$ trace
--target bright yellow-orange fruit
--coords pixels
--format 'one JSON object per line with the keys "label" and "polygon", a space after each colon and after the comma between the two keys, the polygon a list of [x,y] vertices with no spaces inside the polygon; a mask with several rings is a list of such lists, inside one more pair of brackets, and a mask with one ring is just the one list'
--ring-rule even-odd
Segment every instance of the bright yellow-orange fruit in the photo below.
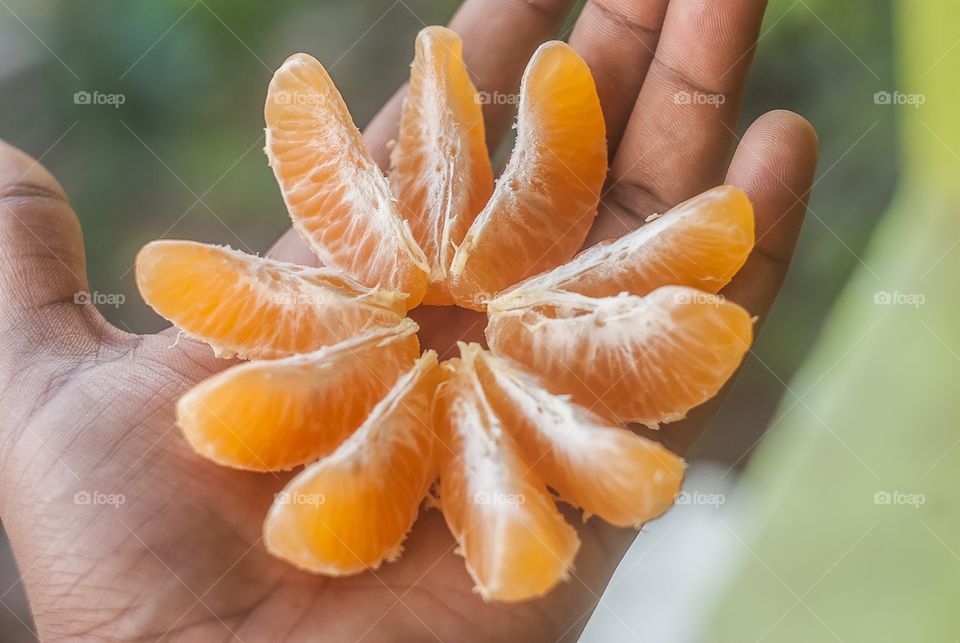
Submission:
{"label": "bright yellow-orange fruit", "polygon": [[457,541],[477,590],[485,600],[518,601],[543,595],[566,577],[579,547],[579,540],[573,528],[564,521],[542,480],[522,454],[519,445],[493,411],[473,368],[456,359],[446,361],[447,378],[438,390],[434,416],[437,433],[441,440],[440,501],[445,520]]}
{"label": "bright yellow-orange fruit", "polygon": [[683,479],[685,468],[683,460],[658,443],[635,434],[627,428],[613,424],[562,396],[554,395],[545,390],[537,378],[474,344],[460,346],[462,363],[476,370],[487,399],[503,426],[518,442],[525,456],[545,483],[557,491],[563,500],[584,510],[586,516],[594,514],[613,525],[638,527],[644,522],[657,517],[672,505]]}
{"label": "bright yellow-orange fruit", "polygon": [[[684,459],[624,425],[673,422],[716,394],[737,368],[751,343],[753,321],[746,311],[716,295],[741,268],[754,245],[754,217],[749,198],[734,186],[720,186],[678,206],[619,239],[603,242],[577,255],[594,220],[607,168],[606,132],[596,88],[586,63],[564,42],[547,42],[534,53],[521,80],[515,149],[495,185],[486,146],[480,97],[465,68],[461,39],[447,28],[429,27],[420,32],[388,179],[374,161],[323,65],[305,53],[291,56],[273,76],[265,103],[266,151],[295,228],[326,267],[307,268],[194,242],[160,241],[146,245],[137,257],[137,283],[147,303],[182,330],[210,344],[218,355],[251,358],[198,384],[177,402],[177,422],[195,452],[222,465],[250,471],[280,471],[306,465],[275,498],[262,527],[268,552],[308,572],[338,576],[359,573],[397,558],[433,481],[439,476],[439,505],[478,592],[485,600],[511,602],[541,597],[568,577],[581,542],[556,505],[558,499],[617,526],[637,527],[671,507],[685,474]],[[460,356],[440,364],[434,350],[420,355],[416,323],[404,316],[419,304],[458,306],[487,313],[489,349],[459,342]],[[472,311],[459,316],[423,314],[432,341],[459,339]]]}
{"label": "bright yellow-orange fruit", "polygon": [[306,54],[297,54],[287,59],[274,76],[270,84],[265,106],[266,134],[266,151],[295,228],[318,256],[323,264],[340,270],[367,286],[380,286],[408,294],[407,307],[412,308],[422,300],[426,287],[429,264],[406,223],[398,213],[386,178],[373,160],[340,95],[326,71],[318,61]]}
{"label": "bright yellow-orange fruit", "polygon": [[671,285],[686,286],[713,293],[719,292],[743,266],[754,245],[754,217],[753,208],[746,194],[735,186],[720,186],[691,199],[618,239],[599,243],[582,252],[569,262],[525,281],[512,288],[508,292],[529,292],[549,290],[565,290],[595,297],[609,297],[624,292],[636,295],[645,295],[662,286]]}
{"label": "bright yellow-orange fruit", "polygon": [[571,394],[574,400],[600,415],[624,422],[635,422],[652,426],[682,419],[690,409],[713,397],[737,369],[752,340],[752,318],[743,308],[716,295],[685,287],[665,286],[644,297],[625,295],[598,299],[561,291],[510,294],[491,302],[486,336],[492,351],[516,361],[539,375],[553,393]]}
{"label": "bright yellow-orange fruit", "polygon": [[431,407],[440,374],[436,354],[429,350],[397,382],[373,410],[360,428],[331,454],[306,468],[291,481],[278,496],[267,516],[264,526],[264,540],[269,551],[302,569],[332,575],[354,574],[399,557],[402,542],[417,517],[419,506],[436,474],[433,459],[435,437],[431,425]]}
{"label": "bright yellow-orange fruit", "polygon": [[424,304],[448,305],[453,303],[445,283],[454,252],[461,243],[470,225],[489,199],[493,189],[493,174],[487,151],[481,101],[463,63],[461,39],[452,30],[442,27],[427,27],[418,34],[408,93],[404,102],[399,135],[391,155],[390,186],[400,204],[402,214],[410,223],[414,236],[430,263],[429,283]]}
{"label": "bright yellow-orange fruit", "polygon": [[547,42],[538,49],[528,65],[521,84],[516,139],[511,158],[496,185],[492,198],[473,223],[455,254],[450,270],[450,290],[458,305],[480,310],[488,299],[509,286],[569,260],[581,247],[594,219],[607,167],[607,147],[603,117],[593,80],[587,65],[572,48],[562,42]]}
{"label": "bright yellow-orange fruit", "polygon": [[141,249],[136,260],[136,279],[141,295],[154,310],[185,332],[208,343],[221,357],[273,358],[311,351],[350,338],[373,328],[395,326],[404,312],[403,296],[397,292],[368,288],[330,269],[309,268],[253,256],[224,247],[186,241],[161,240],[149,243]]}
{"label": "bright yellow-orange fruit", "polygon": [[198,384],[180,399],[177,405],[177,422],[195,452],[222,465],[256,471],[287,470],[328,454],[356,429],[418,356],[417,324],[406,318],[397,327],[376,329],[367,334],[314,352],[275,360],[252,361],[223,371]]}

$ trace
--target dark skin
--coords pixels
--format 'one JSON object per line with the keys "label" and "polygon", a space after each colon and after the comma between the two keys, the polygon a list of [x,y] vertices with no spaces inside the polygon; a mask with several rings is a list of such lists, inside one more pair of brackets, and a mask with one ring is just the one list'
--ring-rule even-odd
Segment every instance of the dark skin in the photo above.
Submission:
{"label": "dark skin", "polygon": [[[73,304],[74,293],[87,289],[80,225],[57,181],[25,154],[5,144],[0,149],[0,321],[5,339],[0,355],[2,418],[0,508],[43,639],[299,641],[456,640],[575,641],[636,531],[613,528],[594,518],[583,525],[573,510],[563,508],[583,540],[572,578],[541,599],[515,605],[485,604],[475,592],[438,510],[423,510],[399,561],[351,578],[333,579],[302,573],[268,555],[260,540],[261,519],[287,476],[238,472],[216,466],[193,455],[173,424],[174,401],[193,384],[224,367],[205,346],[183,338],[172,348],[174,333],[134,336],[110,326],[93,306]],[[764,319],[783,280],[800,228],[816,164],[818,141],[810,125],[796,114],[775,111],[757,119],[738,142],[733,130],[765,4],[762,0],[598,0],[586,5],[569,39],[587,61],[597,81],[609,132],[611,171],[590,242],[622,235],[646,218],[723,181],[743,187],[755,204],[758,243],[748,262],[723,294]],[[525,62],[540,42],[555,37],[571,3],[558,0],[467,0],[451,23],[462,36],[468,66],[480,90],[515,92]],[[484,326],[474,313],[451,308],[415,310],[422,343],[449,355],[452,343],[463,335],[475,340]],[[713,401],[659,432],[669,446],[684,453],[706,426],[717,404]],[[379,160],[397,129],[400,95],[391,99],[365,132]],[[488,139],[493,148],[513,118],[508,107],[488,106]],[[303,263],[313,259],[300,240],[290,233],[272,251],[273,256]],[[124,495],[121,506],[77,504],[78,490]],[[678,91],[722,95],[722,104],[677,104]]]}

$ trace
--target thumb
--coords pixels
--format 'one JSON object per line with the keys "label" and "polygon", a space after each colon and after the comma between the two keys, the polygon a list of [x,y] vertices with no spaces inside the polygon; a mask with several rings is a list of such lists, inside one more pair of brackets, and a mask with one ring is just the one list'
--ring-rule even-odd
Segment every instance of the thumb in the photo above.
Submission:
{"label": "thumb", "polygon": [[99,316],[91,305],[75,305],[86,302],[87,286],[82,235],[77,218],[60,185],[39,162],[5,142],[0,141],[0,329],[15,332],[13,336],[45,343],[59,335],[76,335],[75,329],[68,329],[68,324],[85,318],[91,322]]}

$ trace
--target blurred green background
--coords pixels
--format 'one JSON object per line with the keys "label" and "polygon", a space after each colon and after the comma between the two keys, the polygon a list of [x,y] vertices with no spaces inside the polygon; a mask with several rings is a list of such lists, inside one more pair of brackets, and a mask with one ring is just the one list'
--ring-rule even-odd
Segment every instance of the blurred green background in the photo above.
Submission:
{"label": "blurred green background", "polygon": [[[282,3],[193,0],[136,3],[125,0],[0,0],[0,136],[43,160],[69,193],[84,228],[92,291],[125,295],[124,304],[102,310],[118,326],[137,332],[158,330],[165,324],[141,303],[133,284],[132,265],[137,248],[156,237],[187,238],[225,243],[249,251],[265,250],[288,226],[281,199],[262,152],[262,103],[271,73],[292,51],[308,51],[326,64],[359,125],[363,125],[406,77],[416,32],[425,25],[447,22],[457,2],[416,0],[344,2],[292,0]],[[741,127],[768,109],[789,108],[804,115],[816,126],[822,141],[822,161],[807,223],[784,293],[710,433],[698,445],[692,459],[716,461],[737,470],[748,462],[759,437],[779,420],[774,411],[792,395],[786,385],[817,339],[828,311],[854,270],[862,267],[863,252],[898,183],[898,146],[895,134],[902,109],[875,103],[874,93],[895,88],[891,8],[886,0],[771,0],[757,53]],[[30,640],[30,619],[9,554],[5,557],[0,631],[2,640]],[[76,104],[75,92],[123,95],[122,106]]]}

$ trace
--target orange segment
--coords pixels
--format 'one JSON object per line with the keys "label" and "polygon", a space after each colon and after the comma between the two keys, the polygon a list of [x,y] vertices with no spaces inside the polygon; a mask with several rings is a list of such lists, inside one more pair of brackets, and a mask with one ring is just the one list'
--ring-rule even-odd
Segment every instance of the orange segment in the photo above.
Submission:
{"label": "orange segment", "polygon": [[624,295],[607,298],[592,298],[560,291],[510,294],[491,302],[489,323],[485,334],[493,352],[511,358],[541,376],[554,393],[571,394],[574,400],[595,412],[619,421],[643,423],[650,426],[682,419],[689,410],[714,396],[735,371],[752,341],[752,319],[744,309],[715,295],[684,287],[665,286],[644,297]]}
{"label": "orange segment", "polygon": [[361,424],[376,404],[417,357],[419,350],[415,323],[406,319],[394,328],[375,330],[368,334],[315,352],[276,360],[252,361],[226,370],[200,383],[181,398],[177,405],[177,421],[188,441],[197,453],[222,465],[257,471],[285,470],[314,460],[330,452]]}
{"label": "orange segment", "polygon": [[480,310],[486,301],[500,291],[524,279],[569,260],[581,246],[593,221],[607,167],[605,126],[593,79],[584,61],[566,43],[550,42],[541,46],[530,61],[522,80],[517,125],[517,138],[511,158],[497,184],[490,201],[474,222],[456,253],[450,269],[450,290],[459,305]]}
{"label": "orange segment", "polygon": [[573,528],[565,522],[548,493],[543,482],[522,456],[518,445],[505,430],[489,403],[474,370],[455,359],[445,363],[449,378],[440,386],[435,406],[435,427],[444,444],[440,447],[441,465],[440,505],[446,521],[458,543],[469,573],[476,584],[476,589],[485,600],[518,601],[543,595],[567,576],[580,543]]}
{"label": "orange segment", "polygon": [[565,290],[595,297],[614,296],[622,292],[643,296],[663,285],[683,285],[714,293],[726,285],[744,264],[754,244],[754,218],[752,205],[744,192],[733,186],[722,186],[708,191],[680,205],[619,239],[600,243],[582,252],[568,263],[518,284],[511,292],[525,291]]}
{"label": "orange segment", "polygon": [[613,424],[564,397],[548,393],[536,378],[478,346],[461,344],[462,361],[476,370],[488,400],[502,423],[515,438],[541,478],[567,502],[585,510],[585,518],[594,513],[613,525],[638,527],[644,522],[657,517],[672,505],[686,471],[683,460],[658,443],[639,436],[627,429]]}
{"label": "orange segment", "polygon": [[326,71],[318,61],[306,54],[297,54],[287,59],[274,76],[269,87],[265,108],[267,154],[295,227],[325,265],[336,268],[368,286],[381,286],[408,294],[407,307],[412,308],[420,302],[424,294],[429,266],[407,225],[396,211],[386,178],[373,160],[340,95]]}
{"label": "orange segment", "polygon": [[330,269],[314,269],[257,257],[223,247],[193,242],[164,240],[152,242],[142,248],[136,259],[136,281],[142,296],[153,309],[185,332],[210,344],[220,357],[272,358],[307,352],[347,339],[371,328],[396,326],[404,312],[403,296],[396,292],[368,288]]}
{"label": "orange segment", "polygon": [[404,217],[410,222],[414,236],[430,262],[429,284],[424,304],[448,305],[453,303],[444,282],[456,248],[462,241],[470,225],[489,199],[493,190],[493,176],[486,145],[481,101],[463,63],[461,39],[452,30],[442,27],[426,27],[418,35],[408,94],[404,102],[399,135],[391,156],[390,184]]}
{"label": "orange segment", "polygon": [[357,431],[332,454],[309,466],[288,484],[270,509],[264,525],[264,542],[271,553],[311,572],[338,575],[357,573],[399,556],[402,542],[416,519],[420,503],[426,495],[435,473],[432,456],[435,438],[431,424],[430,410],[440,374],[435,352],[428,351],[403,375]]}

